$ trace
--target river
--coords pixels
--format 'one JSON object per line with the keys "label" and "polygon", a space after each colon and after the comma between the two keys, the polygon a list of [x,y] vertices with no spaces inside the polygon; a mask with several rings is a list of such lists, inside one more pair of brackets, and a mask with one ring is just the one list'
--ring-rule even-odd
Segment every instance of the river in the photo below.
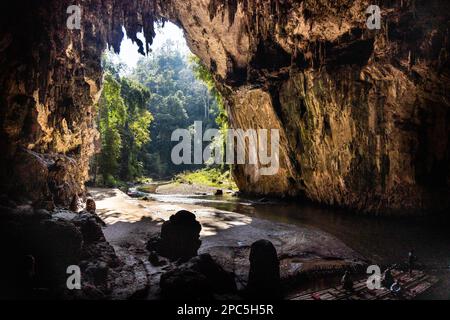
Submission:
{"label": "river", "polygon": [[161,202],[185,204],[195,204],[238,213],[257,218],[297,225],[303,227],[313,227],[331,234],[373,263],[382,266],[405,262],[408,253],[412,248],[418,258],[419,263],[441,278],[441,286],[427,297],[429,298],[450,298],[450,230],[448,221],[436,217],[396,218],[392,217],[370,216],[354,213],[341,209],[328,208],[311,203],[262,199],[256,200],[234,197],[228,195],[220,196],[205,195],[163,194],[150,193],[146,195],[154,200]]}

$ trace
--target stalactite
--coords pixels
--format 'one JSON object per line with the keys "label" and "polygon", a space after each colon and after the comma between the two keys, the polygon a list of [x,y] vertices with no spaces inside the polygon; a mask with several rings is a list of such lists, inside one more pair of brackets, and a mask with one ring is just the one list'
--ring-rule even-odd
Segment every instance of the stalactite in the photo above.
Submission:
{"label": "stalactite", "polygon": [[[164,22],[163,16],[186,29],[191,47],[206,62],[215,61],[212,70],[217,78],[217,83],[230,99],[229,110],[233,110],[234,98],[251,86],[285,88],[291,88],[278,98],[289,100],[277,104],[278,120],[296,134],[297,123],[289,123],[296,115],[282,108],[297,102],[295,77],[302,77],[304,88],[303,93],[317,105],[317,112],[326,112],[336,107],[328,101],[350,94],[353,103],[347,115],[358,134],[351,141],[355,148],[371,154],[366,142],[374,137],[367,127],[367,107],[372,102],[364,96],[373,94],[365,89],[370,86],[388,96],[390,85],[420,91],[426,101],[444,100],[441,87],[423,90],[414,78],[396,60],[415,66],[414,55],[426,71],[421,75],[432,86],[448,73],[448,31],[445,23],[448,19],[448,5],[440,4],[434,17],[426,9],[432,6],[426,1],[416,1],[417,21],[411,22],[411,1],[402,1],[401,9],[396,5],[385,13],[395,18],[387,20],[383,16],[384,30],[367,31],[361,18],[365,9],[365,1],[342,0],[338,6],[335,1],[327,0],[184,0],[87,0],[82,2],[88,19],[84,21],[82,37],[78,31],[69,32],[63,27],[65,20],[58,14],[71,2],[67,0],[38,1],[47,10],[42,10],[46,23],[39,22],[40,17],[24,13],[28,19],[19,21],[24,30],[30,30],[32,25],[42,37],[30,39],[32,34],[15,30],[0,31],[0,56],[4,61],[19,56],[8,69],[1,81],[0,92],[7,109],[23,111],[19,118],[2,112],[6,126],[2,129],[0,142],[11,155],[8,162],[15,165],[14,152],[20,147],[29,147],[35,152],[62,154],[68,151],[77,161],[76,175],[82,186],[93,131],[92,115],[93,96],[100,90],[102,72],[99,58],[107,45],[119,52],[123,36],[123,26],[130,38],[138,44],[141,53],[147,53],[155,35],[154,22]],[[336,201],[354,208],[363,205],[358,199],[366,190],[359,176],[351,172],[367,169],[367,174],[373,175],[371,160],[354,154],[352,148],[344,152],[349,159],[359,156],[357,164],[347,163],[348,176],[343,176],[341,172],[323,171],[324,182],[306,175],[298,177],[283,169],[284,178],[292,180],[291,187],[302,180],[313,199],[323,202]],[[307,172],[319,153],[328,160],[332,155],[321,145],[301,146],[309,158],[302,168]],[[373,197],[374,206],[400,205],[407,199],[399,197],[392,199],[390,194],[376,191]],[[403,148],[402,141],[411,141],[410,136],[397,126],[404,124],[400,121],[387,123],[392,129],[390,139]],[[402,167],[391,167],[394,177],[406,173],[411,181],[434,170],[427,164],[411,173]],[[436,159],[449,159],[446,155],[438,154],[439,147],[426,147],[437,138],[430,128],[429,137],[417,144]],[[396,107],[395,111],[411,127],[408,101],[401,101],[392,96],[392,105]],[[66,120],[71,132],[69,141],[55,142],[62,135],[61,120]],[[378,69],[383,76],[392,80],[384,82],[383,87],[370,76]],[[429,111],[430,120],[445,113],[441,104]],[[393,160],[421,165],[406,151],[402,157]],[[315,93],[317,81],[336,84],[336,88],[330,87]],[[16,38],[27,41],[8,43],[8,33],[20,32]],[[327,198],[318,189],[340,195],[339,201]],[[417,192],[416,185],[400,184],[406,192]],[[417,203],[427,201],[419,189]],[[225,19],[224,24],[208,22],[208,15],[211,20]],[[207,22],[203,30],[194,17]],[[144,33],[145,43],[136,36],[142,29]],[[295,158],[299,156],[287,150],[287,157]],[[305,133],[314,141],[314,130]],[[48,120],[48,124],[36,122],[38,115],[40,120]],[[375,178],[372,189],[381,185]],[[384,127],[376,127],[377,132],[383,133]],[[191,14],[190,7],[201,9]],[[81,142],[73,143],[78,136],[82,136]],[[342,100],[342,111],[348,100]],[[5,173],[0,180],[9,179]],[[80,192],[80,187],[74,187],[75,192]],[[69,43],[74,52],[68,52]],[[277,89],[269,94],[278,94]],[[317,185],[317,190],[308,186]],[[247,183],[244,187],[253,188]]]}

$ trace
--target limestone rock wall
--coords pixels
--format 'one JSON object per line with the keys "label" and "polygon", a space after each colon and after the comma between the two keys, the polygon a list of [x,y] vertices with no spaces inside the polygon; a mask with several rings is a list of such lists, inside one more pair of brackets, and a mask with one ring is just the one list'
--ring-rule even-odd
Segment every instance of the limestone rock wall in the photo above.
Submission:
{"label": "limestone rock wall", "polygon": [[[81,194],[96,133],[94,122],[95,104],[101,89],[100,55],[108,44],[118,51],[123,36],[122,25],[144,53],[153,40],[153,21],[170,20],[184,29],[189,46],[213,72],[218,86],[226,99],[232,128],[279,128],[281,138],[280,169],[276,176],[260,176],[258,167],[253,165],[237,165],[234,173],[239,187],[246,193],[303,196],[319,202],[379,213],[411,213],[425,209],[448,209],[450,176],[449,47],[449,2],[433,0],[375,1],[381,7],[382,21],[380,30],[367,30],[365,12],[371,0],[189,0],[128,0],[80,1],[82,12],[82,30],[68,30],[66,25],[68,1],[23,1],[1,3],[0,60],[0,148],[2,152],[0,171],[1,192],[44,204],[66,205],[74,194]],[[141,43],[136,34],[142,27],[148,43]]]}
{"label": "limestone rock wall", "polygon": [[78,1],[81,8],[81,28],[72,30],[67,27],[67,8],[74,3],[70,1],[5,1],[1,2],[0,55],[0,148],[2,153],[0,164],[0,194],[5,193],[19,201],[31,201],[35,205],[50,209],[55,206],[68,206],[75,195],[82,196],[88,173],[89,158],[94,150],[94,141],[99,137],[95,127],[96,103],[100,95],[102,82],[101,55],[108,44],[118,52],[123,35],[122,26],[126,26],[128,36],[138,42],[143,53],[145,45],[135,35],[143,27],[149,42],[153,36],[153,1],[143,1]]}
{"label": "limestone rock wall", "polygon": [[217,80],[229,102],[228,109],[232,126],[236,128],[280,128],[282,137],[281,154],[281,167],[276,177],[258,176],[258,168],[252,165],[235,166],[235,175],[238,186],[245,192],[258,194],[303,195],[318,202],[382,214],[411,214],[426,210],[444,210],[449,207],[450,158],[449,65],[449,4],[441,1],[377,1],[382,13],[381,30],[369,30],[366,26],[366,8],[372,3],[368,1],[218,1],[197,1],[185,2],[173,0],[176,11],[173,16],[185,30],[191,47],[215,73]]}

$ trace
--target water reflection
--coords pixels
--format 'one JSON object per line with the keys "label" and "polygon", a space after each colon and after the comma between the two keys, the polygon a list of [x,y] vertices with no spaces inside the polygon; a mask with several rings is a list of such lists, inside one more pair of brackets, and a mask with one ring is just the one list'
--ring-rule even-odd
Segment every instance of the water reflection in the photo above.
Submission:
{"label": "water reflection", "polygon": [[[448,221],[431,217],[416,218],[408,217],[404,218],[378,217],[352,213],[341,209],[332,209],[318,206],[310,203],[273,201],[266,199],[249,199],[234,197],[226,194],[222,196],[204,195],[182,195],[146,194],[150,198],[164,203],[191,204],[200,205],[220,210],[240,213],[252,218],[256,218],[297,225],[303,227],[315,228],[331,234],[372,262],[381,266],[404,262],[410,249],[414,249],[420,263],[426,266],[428,270],[440,278],[438,286],[422,297],[425,299],[449,299],[450,283],[450,230]],[[312,289],[321,289],[339,283],[339,276],[313,278],[298,284],[297,289],[303,290]]]}
{"label": "water reflection", "polygon": [[450,264],[450,239],[449,224],[433,218],[391,218],[360,215],[341,210],[325,208],[308,203],[282,202],[270,202],[265,199],[259,200],[245,199],[228,196],[221,197],[198,195],[170,195],[150,194],[151,198],[163,202],[194,204],[198,204],[215,208],[221,210],[238,212],[253,217],[302,226],[317,228],[334,235],[354,250],[358,252],[373,262],[380,265],[398,263],[404,261],[409,250],[414,249],[423,264],[433,268],[447,268]]}

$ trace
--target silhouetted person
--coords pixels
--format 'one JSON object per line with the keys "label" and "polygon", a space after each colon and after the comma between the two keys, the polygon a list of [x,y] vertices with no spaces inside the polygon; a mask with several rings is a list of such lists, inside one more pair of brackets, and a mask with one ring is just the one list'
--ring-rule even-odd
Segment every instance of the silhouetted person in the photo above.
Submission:
{"label": "silhouetted person", "polygon": [[351,291],[353,291],[353,281],[349,271],[347,269],[344,274],[341,280],[341,284],[342,284],[344,290]]}
{"label": "silhouetted person", "polygon": [[384,273],[383,276],[382,281],[382,285],[386,288],[390,289],[391,286],[395,281],[392,275],[391,270],[390,268],[387,268]]}
{"label": "silhouetted person", "polygon": [[267,240],[258,240],[251,245],[249,260],[250,260],[250,268],[247,288],[247,292],[250,298],[265,299],[281,299],[280,269],[279,262],[276,250],[272,243]]}
{"label": "silhouetted person", "polygon": [[411,275],[413,269],[414,269],[417,258],[414,254],[414,250],[411,250],[408,254],[408,270]]}

